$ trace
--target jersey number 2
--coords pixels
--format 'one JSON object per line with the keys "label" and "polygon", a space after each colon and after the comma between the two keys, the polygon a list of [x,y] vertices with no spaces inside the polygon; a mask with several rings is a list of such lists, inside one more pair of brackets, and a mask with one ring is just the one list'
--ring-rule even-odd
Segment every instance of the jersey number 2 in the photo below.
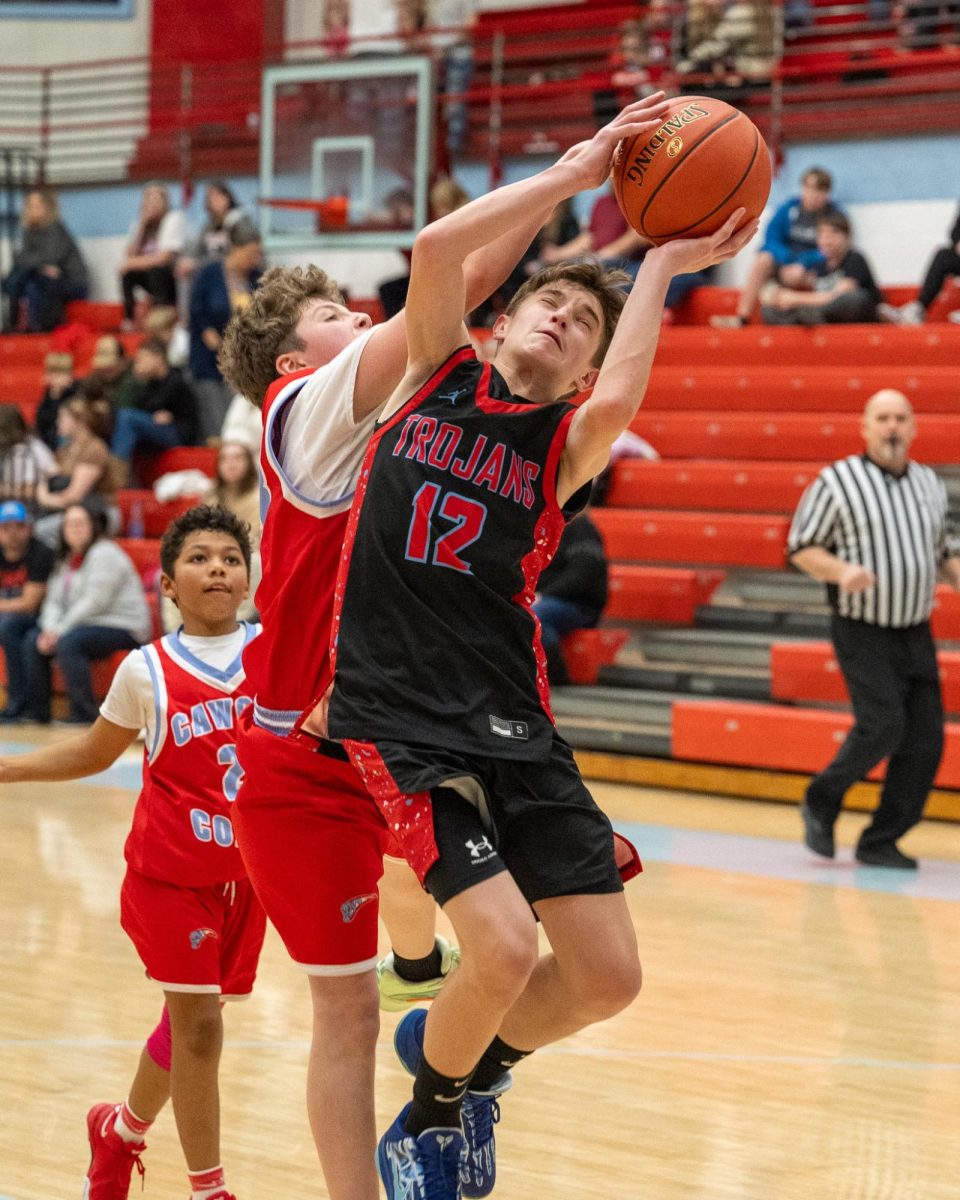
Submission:
{"label": "jersey number 2", "polygon": [[[438,484],[424,483],[413,499],[413,513],[407,537],[406,556],[408,560],[424,563],[428,562],[467,573],[473,573],[470,562],[461,557],[461,552],[476,541],[482,532],[487,513],[485,505],[454,492],[443,492]],[[452,528],[436,537],[431,548],[432,532],[431,521],[435,512],[441,518],[451,523]]]}

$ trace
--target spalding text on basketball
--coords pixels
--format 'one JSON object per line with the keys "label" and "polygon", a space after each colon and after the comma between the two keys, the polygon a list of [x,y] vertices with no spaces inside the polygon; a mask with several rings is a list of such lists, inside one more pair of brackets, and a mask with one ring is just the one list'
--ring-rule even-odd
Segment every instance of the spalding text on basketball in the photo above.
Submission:
{"label": "spalding text on basketball", "polygon": [[648,166],[652,161],[659,149],[690,123],[710,115],[709,110],[697,103],[691,103],[675,114],[658,129],[642,149],[634,155],[630,166],[624,175],[627,180],[641,186]]}

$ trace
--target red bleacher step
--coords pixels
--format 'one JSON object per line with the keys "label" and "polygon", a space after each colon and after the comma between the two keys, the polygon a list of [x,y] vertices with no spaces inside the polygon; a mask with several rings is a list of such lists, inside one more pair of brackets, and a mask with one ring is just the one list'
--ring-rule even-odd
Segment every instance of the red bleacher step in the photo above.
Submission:
{"label": "red bleacher step", "polygon": [[960,594],[949,585],[941,584],[936,587],[934,608],[931,619],[931,626],[934,637],[939,641],[960,641]]}
{"label": "red bleacher step", "polygon": [[[853,716],[842,712],[727,701],[676,701],[672,709],[672,756],[676,759],[785,771],[812,773],[822,770],[833,758],[853,724]],[[944,754],[935,783],[938,787],[960,789],[960,723],[947,723]],[[883,778],[883,764],[870,773],[870,779]]]}
{"label": "red bleacher step", "polygon": [[612,663],[629,638],[628,630],[609,628],[580,629],[564,638],[562,645],[569,676],[572,683],[580,685],[591,685],[596,684],[600,668]]}
{"label": "red bleacher step", "polygon": [[697,608],[707,603],[726,575],[722,570],[638,566],[630,564],[612,564],[609,573],[608,601],[605,613],[609,618],[634,621],[661,622],[689,626],[694,623]]}
{"label": "red bleacher step", "polygon": [[[661,330],[654,372],[663,367],[701,368],[733,363],[743,368],[794,365],[808,369],[813,362],[819,366],[856,368],[865,363],[877,367],[886,364],[900,368],[906,363],[922,367],[955,367],[960,360],[960,326],[951,324],[924,325],[918,327],[843,325],[816,328],[749,326],[742,329],[722,329],[676,326]],[[960,308],[959,293],[953,308]]]}
{"label": "red bleacher step", "polygon": [[[776,461],[784,459],[829,462],[847,455],[862,453],[863,441],[860,432],[860,415],[853,413],[806,414],[721,412],[644,413],[642,409],[630,428],[647,440],[665,458],[749,459]],[[919,423],[918,436],[910,451],[922,463],[950,463],[960,460],[960,415],[924,415]]]}
{"label": "red bleacher step", "polygon": [[905,393],[920,413],[956,414],[957,410],[956,366],[929,366],[925,363],[862,365],[870,353],[863,350],[859,365],[828,366],[820,363],[814,350],[803,365],[781,365],[773,352],[767,364],[726,366],[715,364],[668,366],[656,363],[642,406],[646,412],[721,410],[725,411],[785,413],[811,412],[859,414],[870,397],[882,388],[895,388]]}
{"label": "red bleacher step", "polygon": [[785,547],[790,522],[788,517],[701,512],[667,512],[644,509],[605,509],[594,509],[592,516],[603,537],[608,558],[635,562],[696,563],[783,568],[786,562]]}
{"label": "red bleacher step", "polygon": [[656,462],[633,459],[619,461],[614,467],[605,503],[611,507],[658,508],[688,510],[792,514],[804,490],[822,468],[823,463],[804,463],[736,462],[668,459]]}
{"label": "red bleacher step", "polygon": [[[770,655],[771,691],[774,698],[783,701],[818,701],[846,703],[850,699],[830,641],[807,642],[773,643]],[[960,651],[939,651],[938,659],[945,709],[950,712],[960,713]]]}
{"label": "red bleacher step", "polygon": [[172,520],[198,503],[198,497],[181,497],[168,502],[158,501],[151,489],[122,489],[116,495],[116,503],[121,515],[121,528],[125,535],[129,533],[132,512],[138,505],[143,523],[143,530],[145,538],[160,538]]}

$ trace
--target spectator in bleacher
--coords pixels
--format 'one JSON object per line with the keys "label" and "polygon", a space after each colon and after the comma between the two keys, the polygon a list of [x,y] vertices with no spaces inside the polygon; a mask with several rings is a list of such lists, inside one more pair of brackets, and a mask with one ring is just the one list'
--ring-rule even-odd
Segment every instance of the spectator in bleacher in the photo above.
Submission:
{"label": "spectator in bleacher", "polygon": [[54,565],[54,553],[34,536],[29,514],[22,502],[13,500],[0,503],[0,642],[6,663],[7,691],[6,705],[0,712],[0,722],[12,722],[22,715],[26,690],[24,658],[25,649],[37,624],[38,614],[46,592],[47,581]]}
{"label": "spectator in bleacher", "polygon": [[44,361],[44,392],[34,416],[34,429],[36,436],[54,452],[57,446],[57,415],[61,404],[76,394],[78,390],[78,384],[73,374],[74,364],[73,356],[69,353],[51,352],[46,355]]}
{"label": "spectator in bleacher", "polygon": [[810,781],[801,811],[806,845],[819,856],[834,858],[834,826],[847,790],[887,757],[888,763],[879,805],[854,852],[859,863],[914,870],[917,861],[901,852],[896,842],[921,820],[943,749],[943,711],[935,647],[929,623],[938,571],[960,591],[960,541],[950,535],[945,485],[933,470],[908,459],[916,428],[912,407],[904,394],[887,388],[870,397],[860,425],[866,451],[826,466],[802,496],[789,533],[788,547],[793,565],[827,585],[834,651],[849,692],[856,722],[833,761]]}
{"label": "spectator in bleacher", "polygon": [[177,260],[175,271],[177,277],[183,278],[191,275],[211,260],[224,258],[228,252],[230,231],[238,222],[250,219],[225,181],[217,180],[208,183],[205,191],[204,208],[207,215],[206,220],[197,237],[188,243],[184,254]]}
{"label": "spectator in bleacher", "polygon": [[98,707],[92,686],[91,664],[118,651],[134,649],[150,637],[150,616],[140,577],[128,555],[106,536],[107,514],[89,498],[86,503],[71,505],[64,514],[57,565],[50,578],[39,618],[39,630],[34,634],[25,654],[26,684],[23,715],[39,723],[50,723],[51,667],[55,659],[66,682],[70,705],[69,722],[88,724],[97,719]]}
{"label": "spectator in bleacher", "polygon": [[123,345],[115,335],[107,334],[97,339],[90,365],[90,371],[81,384],[81,392],[97,407],[104,403],[109,411],[109,419],[111,424],[116,411],[133,403],[137,388],[133,373],[133,363],[126,355]]}
{"label": "spectator in bleacher", "polygon": [[800,195],[790,198],[778,207],[767,225],[762,246],[751,265],[746,284],[740,295],[735,314],[716,314],[710,320],[715,327],[739,327],[747,324],[754,312],[761,288],[770,280],[775,280],[788,288],[803,287],[807,272],[822,262],[822,256],[817,244],[817,222],[820,216],[840,212],[831,199],[832,178],[826,170],[815,166],[803,172]]}
{"label": "spectator in bleacher", "polygon": [[203,503],[228,509],[249,526],[251,543],[250,592],[238,611],[242,620],[257,620],[254,597],[261,575],[260,544],[262,529],[260,510],[260,491],[257,459],[259,436],[255,442],[241,440],[223,441],[218,454],[216,479]]}
{"label": "spectator in bleacher", "polygon": [[187,234],[186,220],[182,212],[171,207],[167,187],[158,183],[149,183],[143,189],[140,213],[129,229],[127,251],[119,269],[124,306],[124,325],[128,330],[134,327],[135,308],[138,288],[156,305],[176,306],[177,296],[175,273],[176,262],[185,249]]}
{"label": "spectator in bleacher", "polygon": [[235,393],[227,411],[220,434],[221,443],[233,441],[240,442],[252,448],[255,458],[258,456],[262,437],[262,418],[260,409],[240,393]]}
{"label": "spectator in bleacher", "polygon": [[547,265],[591,254],[607,267],[623,269],[635,279],[647,245],[642,237],[628,225],[614,194],[612,184],[593,201],[586,229],[566,243],[554,246],[544,245],[540,255],[541,261]]}
{"label": "spectator in bleacher", "polygon": [[[438,60],[438,85],[441,95],[463,97],[470,87],[474,68],[474,54],[471,33],[476,17],[476,0],[427,0],[426,20],[429,44]],[[443,111],[447,153],[452,156],[462,150],[468,129],[468,110],[466,98],[445,100]]]}
{"label": "spectator in bleacher", "polygon": [[15,404],[0,404],[0,501],[19,500],[25,504],[32,517],[35,513],[36,493],[40,480],[54,469],[54,457],[48,446],[31,434],[21,411]]}
{"label": "spectator in bleacher", "polygon": [[75,241],[61,220],[57,200],[54,194],[45,188],[35,188],[26,195],[21,216],[21,246],[14,254],[10,272],[3,281],[3,291],[9,307],[8,325],[11,330],[23,332],[47,332],[63,322],[64,305],[69,301],[85,298],[88,287],[87,269]]}
{"label": "spectator in bleacher", "polygon": [[168,365],[164,344],[152,338],[139,347],[134,360],[134,375],[139,385],[131,406],[119,409],[115,414],[111,443],[119,485],[124,487],[128,481],[132,457],[138,447],[160,450],[196,443],[198,425],[196,397],[180,372]]}
{"label": "spectator in bleacher", "polygon": [[674,57],[675,27],[671,0],[651,0],[641,24],[646,45],[647,64],[646,68],[654,84],[661,85]]}
{"label": "spectator in bleacher", "polygon": [[716,3],[711,7],[722,9],[720,19],[709,33],[689,45],[675,69],[679,75],[706,75],[713,81],[710,90],[715,92],[718,85],[724,89],[769,83],[774,63],[773,17],[769,0],[734,0],[726,4]]}
{"label": "spectator in bleacher", "polygon": [[[385,223],[387,227],[399,230],[413,230],[415,217],[414,195],[407,187],[399,187],[392,190],[385,198]],[[378,294],[385,318],[388,319],[395,315],[404,307],[409,283],[409,267],[411,251],[407,249],[399,251],[407,265],[404,274],[385,280],[378,285]]]}
{"label": "spectator in bleacher", "polygon": [[817,244],[823,260],[808,271],[803,288],[788,288],[771,280],[761,291],[761,312],[763,323],[782,325],[792,324],[809,325],[828,323],[875,323],[881,295],[868,262],[862,253],[853,249],[849,221],[842,213],[821,215],[817,225]]}
{"label": "spectator in bleacher", "polygon": [[936,48],[944,44],[960,45],[960,3],[955,0],[921,0],[917,3],[895,3],[894,8],[894,18],[898,23],[900,50],[909,51]]}
{"label": "spectator in bleacher", "polygon": [[168,361],[172,367],[182,369],[188,366],[190,349],[190,340],[188,332],[180,322],[178,312],[174,307],[162,306],[151,310],[144,323],[144,332],[148,338],[155,338],[161,341],[166,349]]}
{"label": "spectator in bleacher", "polygon": [[263,260],[260,235],[249,220],[240,220],[232,226],[229,236],[229,248],[225,258],[212,260],[200,269],[194,281],[190,298],[190,340],[189,369],[197,401],[200,439],[204,441],[218,437],[234,390],[224,380],[216,361],[225,328],[233,315],[247,306],[262,270]]}
{"label": "spectator in bleacher", "polygon": [[[949,233],[949,245],[938,248],[928,266],[917,299],[898,308],[884,303],[880,307],[880,314],[883,319],[899,324],[914,325],[922,323],[929,308],[940,293],[949,278],[960,276],[960,211]],[[960,310],[947,315],[951,321],[960,321]]]}
{"label": "spectator in bleacher", "polygon": [[73,504],[82,502],[90,495],[97,496],[108,516],[108,524],[114,532],[120,526],[119,512],[115,504],[115,483],[109,448],[105,440],[102,419],[87,400],[76,396],[62,405],[58,417],[58,432],[60,443],[56,452],[55,470],[38,483],[36,498],[40,513],[35,526],[36,536],[52,548],[57,546],[65,510]]}
{"label": "spectator in bleacher", "polygon": [[321,19],[321,40],[325,55],[329,57],[343,57],[349,53],[350,45],[350,0],[322,0]]}
{"label": "spectator in bleacher", "polygon": [[533,608],[541,626],[541,639],[547,662],[548,678],[552,686],[561,686],[570,682],[562,650],[562,639],[576,630],[595,627],[607,602],[608,580],[608,564],[601,535],[587,513],[583,512],[566,525],[554,558],[541,575]]}
{"label": "spectator in bleacher", "polygon": [[617,47],[609,58],[610,78],[610,87],[593,93],[594,116],[598,126],[607,123],[626,105],[655,91],[664,70],[649,66],[649,46],[644,22],[640,20],[628,20],[619,27]]}

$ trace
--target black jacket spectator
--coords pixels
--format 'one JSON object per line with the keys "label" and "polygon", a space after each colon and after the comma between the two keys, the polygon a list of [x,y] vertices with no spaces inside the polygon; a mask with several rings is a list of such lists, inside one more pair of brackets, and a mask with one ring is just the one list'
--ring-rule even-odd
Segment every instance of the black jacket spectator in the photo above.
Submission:
{"label": "black jacket spectator", "polygon": [[6,663],[7,685],[7,701],[0,713],[0,721],[13,721],[20,717],[24,707],[27,685],[25,654],[38,622],[38,614],[46,592],[46,585],[54,564],[54,553],[33,536],[27,508],[18,501],[8,501],[0,505],[0,643]]}
{"label": "black jacket spectator", "polygon": [[28,332],[50,331],[62,322],[64,306],[67,301],[85,297],[88,286],[87,270],[74,239],[61,221],[55,195],[44,189],[34,189],[25,199],[22,217],[22,242],[13,259],[12,268],[2,285],[9,304],[9,323],[12,328]]}
{"label": "black jacket spectator", "polygon": [[562,639],[577,629],[594,627],[599,619],[607,601],[608,573],[606,557],[601,535],[587,514],[581,514],[566,526],[554,559],[541,576],[534,610],[541,624],[541,639],[547,661],[548,677],[552,685],[561,685],[570,681],[561,648]]}
{"label": "black jacket spectator", "polygon": [[57,420],[60,405],[78,393],[78,385],[73,376],[73,356],[67,353],[52,352],[47,354],[44,363],[44,377],[45,389],[34,417],[34,428],[36,435],[51,451],[55,451],[58,445]]}

